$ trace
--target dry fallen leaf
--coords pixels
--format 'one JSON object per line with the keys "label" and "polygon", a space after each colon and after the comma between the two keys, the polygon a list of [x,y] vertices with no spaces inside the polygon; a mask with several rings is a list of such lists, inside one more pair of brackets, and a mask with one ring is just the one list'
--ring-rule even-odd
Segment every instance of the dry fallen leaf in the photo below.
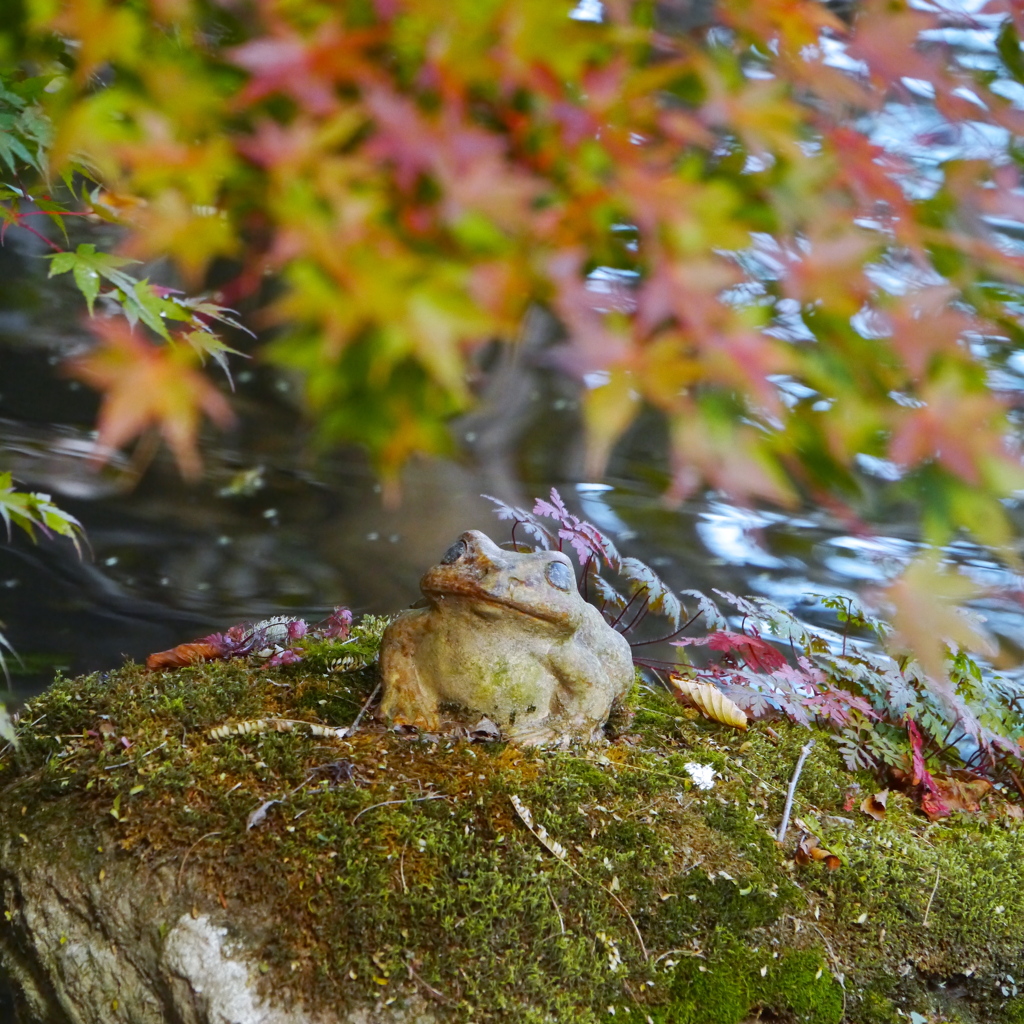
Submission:
{"label": "dry fallen leaf", "polygon": [[980,810],[980,801],[992,790],[992,784],[984,779],[962,780],[951,778],[943,778],[935,780],[941,796],[947,807],[952,811],[963,811],[969,813],[975,813]]}
{"label": "dry fallen leaf", "polygon": [[146,658],[146,667],[151,670],[167,669],[186,666],[223,657],[223,649],[212,644],[200,642],[182,644],[168,650],[151,654]]}
{"label": "dry fallen leaf", "polygon": [[500,728],[490,719],[483,717],[479,722],[470,729],[468,734],[471,742],[492,742],[500,740],[501,736]]}
{"label": "dry fallen leaf", "polygon": [[711,684],[696,682],[670,673],[668,678],[679,695],[685,697],[706,717],[714,721],[743,730],[747,729],[747,717],[741,708]]}
{"label": "dry fallen leaf", "polygon": [[874,794],[869,794],[860,805],[861,811],[878,821],[883,820],[886,813],[886,808],[889,791],[886,789]]}
{"label": "dry fallen leaf", "polygon": [[259,825],[266,819],[267,813],[271,807],[283,801],[276,799],[266,800],[251,812],[247,819],[246,828],[247,831]]}
{"label": "dry fallen leaf", "polygon": [[828,870],[833,871],[839,868],[842,863],[841,859],[835,854],[819,845],[819,839],[814,835],[805,833],[801,836],[794,854],[794,859],[798,865],[805,866],[813,861],[823,861]]}

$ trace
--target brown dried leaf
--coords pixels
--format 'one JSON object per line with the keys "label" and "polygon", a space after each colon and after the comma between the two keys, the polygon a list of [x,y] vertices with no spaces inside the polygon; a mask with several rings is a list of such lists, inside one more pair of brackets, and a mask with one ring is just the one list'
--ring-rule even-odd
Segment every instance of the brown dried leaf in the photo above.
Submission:
{"label": "brown dried leaf", "polygon": [[878,821],[883,820],[886,813],[886,808],[889,791],[886,789],[874,794],[870,794],[864,799],[860,805],[861,811]]}
{"label": "brown dried leaf", "polygon": [[962,811],[968,813],[977,813],[980,809],[980,801],[985,798],[992,789],[992,784],[985,779],[963,780],[952,778],[935,779],[942,799],[950,811]]}
{"label": "brown dried leaf", "polygon": [[169,650],[151,654],[146,658],[146,668],[153,670],[182,667],[209,660],[214,660],[223,657],[223,649],[210,643],[197,642],[181,644]]}
{"label": "brown dried leaf", "polygon": [[818,840],[816,836],[804,834],[800,839],[794,852],[794,859],[798,865],[805,866],[810,863],[812,856],[812,852],[818,847]]}
{"label": "brown dried leaf", "polygon": [[745,731],[748,724],[747,716],[739,706],[714,686],[710,684],[698,682],[670,673],[668,678],[679,696],[684,697],[698,709],[706,718]]}
{"label": "brown dried leaf", "polygon": [[805,866],[813,861],[818,862],[824,862],[827,869],[833,871],[839,868],[842,863],[841,859],[834,853],[820,846],[820,841],[816,835],[804,833],[799,841],[794,854],[794,861],[801,866]]}

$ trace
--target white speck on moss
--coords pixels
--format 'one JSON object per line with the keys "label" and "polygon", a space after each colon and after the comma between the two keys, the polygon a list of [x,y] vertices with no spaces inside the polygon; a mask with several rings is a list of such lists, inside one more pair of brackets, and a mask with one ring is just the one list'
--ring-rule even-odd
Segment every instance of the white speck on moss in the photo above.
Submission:
{"label": "white speck on moss", "polygon": [[701,790],[709,790],[713,788],[715,779],[717,772],[709,765],[693,762],[689,762],[684,765],[684,770],[688,773],[697,788]]}

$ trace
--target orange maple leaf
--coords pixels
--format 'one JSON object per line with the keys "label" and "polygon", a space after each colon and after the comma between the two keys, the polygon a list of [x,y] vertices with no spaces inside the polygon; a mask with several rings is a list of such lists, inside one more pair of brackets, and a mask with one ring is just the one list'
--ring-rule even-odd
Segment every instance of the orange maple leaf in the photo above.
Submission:
{"label": "orange maple leaf", "polygon": [[125,321],[111,319],[92,322],[90,326],[99,336],[99,345],[89,353],[66,364],[66,372],[102,392],[103,400],[98,421],[97,460],[102,461],[104,448],[115,449],[152,427],[157,427],[173,452],[183,476],[192,480],[199,475],[202,467],[196,444],[200,416],[203,412],[222,427],[234,420],[228,401],[195,366],[198,358],[189,346],[154,345],[132,331]]}

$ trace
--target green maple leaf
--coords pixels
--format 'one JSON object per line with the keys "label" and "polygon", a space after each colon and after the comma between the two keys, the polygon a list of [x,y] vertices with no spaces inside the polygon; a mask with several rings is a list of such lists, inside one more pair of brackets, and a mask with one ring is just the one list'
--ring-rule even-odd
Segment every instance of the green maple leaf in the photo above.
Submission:
{"label": "green maple leaf", "polygon": [[38,170],[37,159],[33,156],[13,130],[17,122],[16,118],[9,114],[0,114],[0,157],[13,173],[17,173],[18,161],[24,162]]}
{"label": "green maple leaf", "polygon": [[191,313],[180,304],[172,299],[160,296],[147,279],[135,282],[130,291],[123,291],[123,303],[128,320],[133,326],[139,319],[165,340],[171,341],[164,319],[191,321]]}
{"label": "green maple leaf", "polygon": [[71,271],[78,287],[86,299],[91,316],[93,312],[94,302],[99,293],[101,279],[105,278],[126,294],[132,293],[138,282],[129,275],[122,273],[119,268],[139,261],[97,251],[94,244],[84,243],[78,246],[75,252],[63,252],[46,256],[51,262],[49,277]]}
{"label": "green maple leaf", "polygon": [[213,359],[222,370],[234,391],[234,386],[227,359],[228,353],[248,358],[246,354],[229,346],[216,335],[204,330],[193,330],[181,336],[199,355],[204,363],[207,356]]}
{"label": "green maple leaf", "polygon": [[47,534],[56,534],[70,539],[81,555],[79,541],[83,534],[83,529],[79,520],[55,505],[47,494],[22,492],[14,489],[11,472],[0,473],[0,515],[10,535],[12,525],[20,527],[34,539],[36,528]]}
{"label": "green maple leaf", "polygon": [[1019,82],[1024,82],[1024,56],[1021,49],[1021,44],[1014,27],[1012,20],[1007,20],[998,35],[996,43],[999,54],[1007,70],[1014,79]]}

